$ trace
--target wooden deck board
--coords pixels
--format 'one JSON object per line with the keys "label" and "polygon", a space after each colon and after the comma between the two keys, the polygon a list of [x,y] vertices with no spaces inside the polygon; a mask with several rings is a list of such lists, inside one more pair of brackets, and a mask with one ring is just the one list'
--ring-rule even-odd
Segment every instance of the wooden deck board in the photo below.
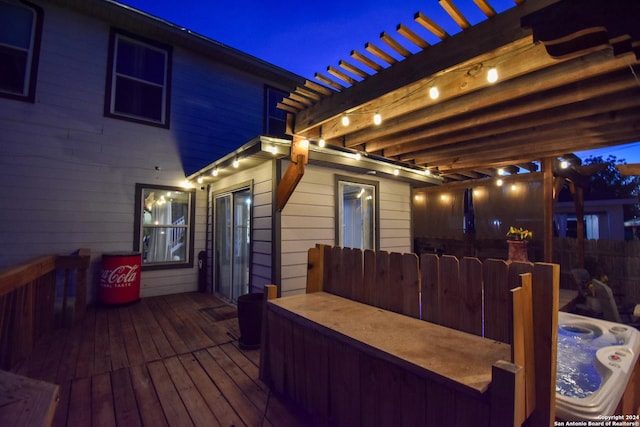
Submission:
{"label": "wooden deck board", "polygon": [[19,371],[23,375],[60,384],[60,399],[53,421],[53,426],[117,425],[138,426],[196,425],[217,426],[309,426],[314,425],[301,409],[271,392],[258,377],[259,350],[240,350],[236,339],[239,333],[235,308],[210,295],[193,293],[148,298],[127,306],[114,307],[96,306],[89,307],[86,318],[73,328],[58,330],[40,340],[30,358],[20,365]]}

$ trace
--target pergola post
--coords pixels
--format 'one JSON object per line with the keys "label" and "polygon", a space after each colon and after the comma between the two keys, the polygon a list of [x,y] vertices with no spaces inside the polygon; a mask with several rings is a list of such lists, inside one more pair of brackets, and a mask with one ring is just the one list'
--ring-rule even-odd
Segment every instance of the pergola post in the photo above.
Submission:
{"label": "pergola post", "polygon": [[543,176],[543,204],[544,232],[543,234],[544,262],[550,263],[553,262],[553,215],[554,193],[554,175],[553,171],[554,162],[554,158],[547,157],[541,161]]}

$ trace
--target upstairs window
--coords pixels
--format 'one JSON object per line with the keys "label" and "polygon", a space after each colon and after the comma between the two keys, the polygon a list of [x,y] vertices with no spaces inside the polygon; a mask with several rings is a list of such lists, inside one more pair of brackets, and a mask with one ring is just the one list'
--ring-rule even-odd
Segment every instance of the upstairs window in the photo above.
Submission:
{"label": "upstairs window", "polygon": [[32,102],[35,98],[35,87],[37,72],[37,61],[39,50],[42,20],[42,12],[34,6],[29,6],[27,2],[21,3],[10,1],[0,0],[0,96]]}
{"label": "upstairs window", "polygon": [[278,103],[282,102],[284,97],[288,96],[288,93],[282,91],[271,87],[265,87],[265,127],[264,132],[266,135],[282,137],[282,136],[286,136],[286,111],[277,108]]}
{"label": "upstairs window", "polygon": [[169,128],[169,87],[170,77],[171,47],[143,40],[116,32],[112,32],[109,56],[109,70],[107,84],[107,92],[105,110],[105,115]]}

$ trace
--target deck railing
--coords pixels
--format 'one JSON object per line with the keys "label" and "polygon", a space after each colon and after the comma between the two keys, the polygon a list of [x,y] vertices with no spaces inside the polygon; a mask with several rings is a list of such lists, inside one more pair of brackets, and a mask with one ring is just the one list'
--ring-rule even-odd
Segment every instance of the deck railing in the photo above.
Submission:
{"label": "deck railing", "polygon": [[[67,256],[53,255],[40,257],[16,266],[0,269],[0,369],[11,369],[30,354],[37,340],[55,327],[70,325],[83,318],[86,310],[87,272],[89,266],[90,254],[88,249],[80,249],[75,254]],[[71,305],[74,294],[75,302]]]}

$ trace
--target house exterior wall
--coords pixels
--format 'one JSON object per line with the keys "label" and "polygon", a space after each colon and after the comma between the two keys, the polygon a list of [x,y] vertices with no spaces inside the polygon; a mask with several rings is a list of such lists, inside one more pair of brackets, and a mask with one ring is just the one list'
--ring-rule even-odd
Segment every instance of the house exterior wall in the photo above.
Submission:
{"label": "house exterior wall", "polygon": [[[103,113],[110,28],[114,26],[142,36],[161,41],[162,31],[157,28],[153,34],[137,33],[138,26],[129,14],[123,25],[115,24],[42,0],[32,0],[43,9],[43,27],[35,99],[33,103],[0,98],[0,236],[0,267],[16,264],[38,256],[55,253],[66,254],[83,247],[91,249],[92,261],[89,295],[95,295],[102,252],[129,251],[133,248],[135,191],[135,183],[174,186],[180,185],[189,173],[227,153],[263,131],[263,102],[265,84],[282,88],[284,83],[272,81],[211,60],[205,55],[190,51],[179,45],[173,45],[170,129],[105,117]],[[192,268],[142,272],[142,296],[197,290],[197,255]],[[206,192],[196,191],[195,254],[205,248]]]}
{"label": "house exterior wall", "polygon": [[[356,175],[330,168],[310,164],[305,166],[305,173],[281,214],[281,294],[285,296],[304,292],[306,285],[307,261],[307,250],[318,244],[335,245],[335,174],[363,179],[363,175]],[[384,251],[406,253],[412,251],[411,214],[411,189],[409,184],[398,181],[366,175],[366,180],[379,182],[380,249]],[[286,170],[288,162],[283,162],[282,172]]]}

